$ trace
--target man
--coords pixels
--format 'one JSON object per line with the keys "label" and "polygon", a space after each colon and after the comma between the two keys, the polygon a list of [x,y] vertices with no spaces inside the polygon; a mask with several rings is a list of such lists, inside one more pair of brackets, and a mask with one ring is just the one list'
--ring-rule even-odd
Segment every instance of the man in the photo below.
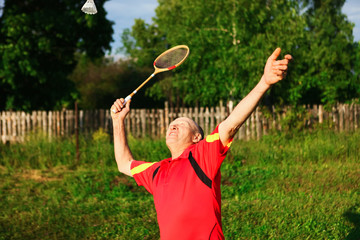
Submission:
{"label": "man", "polygon": [[235,135],[240,127],[253,111],[264,94],[271,86],[284,78],[288,68],[288,64],[292,57],[287,54],[283,60],[277,60],[281,51],[278,47],[267,60],[262,78],[252,91],[236,106],[231,114],[222,122],[216,128],[211,134],[204,139],[201,128],[192,120],[187,118],[178,118],[171,123],[166,133],[166,143],[171,153],[171,158],[152,163],[134,160],[126,140],[124,120],[130,109],[130,101],[123,107],[124,99],[117,99],[111,109],[117,112],[112,114],[114,133],[114,151],[119,171],[135,178],[138,185],[143,186],[153,195],[160,232],[161,240],[188,239],[224,239],[221,222],[221,214],[220,167]]}

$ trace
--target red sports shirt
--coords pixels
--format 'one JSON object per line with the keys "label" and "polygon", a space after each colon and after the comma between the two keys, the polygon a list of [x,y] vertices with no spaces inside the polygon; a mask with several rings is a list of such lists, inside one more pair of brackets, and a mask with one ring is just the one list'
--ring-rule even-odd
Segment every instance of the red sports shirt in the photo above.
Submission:
{"label": "red sports shirt", "polygon": [[221,202],[220,179],[221,181],[220,167],[224,159],[231,144],[231,141],[227,146],[223,146],[219,138],[218,126],[213,133],[200,142],[189,147],[176,159],[169,158],[158,162],[153,162],[133,161],[131,165],[131,173],[139,186],[143,186],[153,195],[160,232],[160,236],[162,240],[187,239],[195,240],[200,239],[224,239],[221,221]]}

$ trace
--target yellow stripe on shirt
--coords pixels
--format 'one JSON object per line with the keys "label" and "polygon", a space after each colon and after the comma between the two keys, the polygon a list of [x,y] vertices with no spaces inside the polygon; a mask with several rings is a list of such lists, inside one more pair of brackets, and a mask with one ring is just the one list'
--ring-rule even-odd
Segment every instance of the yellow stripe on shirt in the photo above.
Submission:
{"label": "yellow stripe on shirt", "polygon": [[206,138],[206,142],[213,142],[220,139],[219,137],[219,133],[215,133],[211,135],[208,135]]}
{"label": "yellow stripe on shirt", "polygon": [[[220,139],[219,134],[220,133],[215,133],[211,135],[209,135],[206,137],[206,141],[210,143],[216,141]],[[227,145],[226,147],[230,148],[230,147],[232,143],[232,139]]]}
{"label": "yellow stripe on shirt", "polygon": [[156,162],[152,163],[144,163],[131,169],[131,174],[134,175],[140,173],[144,171],[148,168],[152,166],[152,165],[156,163]]}

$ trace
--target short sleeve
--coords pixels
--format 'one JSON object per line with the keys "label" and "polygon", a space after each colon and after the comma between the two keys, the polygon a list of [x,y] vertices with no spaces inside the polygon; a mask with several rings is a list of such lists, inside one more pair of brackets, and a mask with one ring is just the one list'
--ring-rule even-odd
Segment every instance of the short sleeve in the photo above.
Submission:
{"label": "short sleeve", "polygon": [[203,171],[212,179],[214,178],[222,164],[232,143],[233,139],[231,139],[229,143],[225,146],[221,143],[218,129],[218,125],[215,130],[209,135],[204,139],[197,144],[195,146],[193,150],[191,150],[193,156]]}
{"label": "short sleeve", "polygon": [[139,161],[133,160],[131,164],[131,173],[134,178],[136,182],[139,186],[144,186],[149,193],[153,194],[152,179],[153,175],[155,171],[159,166],[159,162],[149,162]]}

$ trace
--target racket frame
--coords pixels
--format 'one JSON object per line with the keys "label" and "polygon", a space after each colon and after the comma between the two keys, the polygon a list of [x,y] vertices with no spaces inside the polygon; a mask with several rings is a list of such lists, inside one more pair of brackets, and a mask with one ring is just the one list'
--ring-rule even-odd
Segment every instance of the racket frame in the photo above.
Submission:
{"label": "racket frame", "polygon": [[[157,74],[162,72],[169,71],[174,69],[180,65],[185,61],[188,56],[190,51],[188,46],[184,45],[178,45],[176,46],[171,48],[165,51],[156,58],[153,64],[155,70],[154,71],[143,83],[130,94],[124,99],[123,108],[126,104],[141,88]],[[160,68],[156,67],[156,62],[162,57],[168,53],[177,49],[180,49],[178,48],[183,48],[187,50],[187,52],[186,54],[181,61],[174,65],[167,68]],[[116,113],[116,110],[114,109],[111,110],[115,113]]]}

